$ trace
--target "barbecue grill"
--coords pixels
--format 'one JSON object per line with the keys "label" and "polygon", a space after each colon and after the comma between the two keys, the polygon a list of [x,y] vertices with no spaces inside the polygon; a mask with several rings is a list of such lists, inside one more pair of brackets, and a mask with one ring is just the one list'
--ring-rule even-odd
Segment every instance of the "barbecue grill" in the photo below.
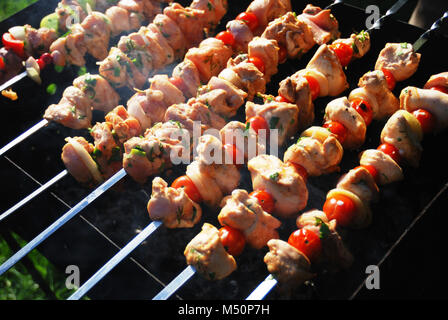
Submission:
{"label": "barbecue grill", "polygon": [[[381,295],[384,291],[367,291],[363,288],[366,266],[381,264],[380,269],[390,275],[380,281],[387,288],[386,281],[399,273],[404,280],[406,275],[421,285],[427,273],[420,270],[432,270],[434,279],[441,275],[440,256],[443,231],[433,225],[440,225],[448,200],[448,172],[445,168],[446,142],[448,132],[425,138],[420,166],[415,169],[405,168],[403,181],[382,187],[380,201],[372,205],[373,223],[365,230],[343,232],[342,237],[356,259],[351,268],[338,273],[322,272],[310,283],[299,288],[291,295],[285,296],[280,290],[272,290],[267,299],[345,299]],[[87,280],[136,235],[151,222],[146,211],[146,205],[151,193],[151,181],[141,186],[127,177],[97,199],[40,245],[37,249],[63,272],[69,264],[80,267],[81,284]],[[186,267],[183,251],[186,245],[200,230],[202,222],[190,229],[174,229],[160,228],[86,294],[93,299],[151,299]],[[51,123],[3,155],[0,160],[0,181],[3,192],[0,208],[2,213],[65,168],[59,156],[66,136],[87,136],[86,131],[70,129]],[[77,75],[77,68],[71,66],[59,74],[50,68],[42,74],[43,83],[40,87],[27,78],[13,87],[20,97],[16,102],[0,97],[5,128],[0,138],[2,146],[41,119],[45,107],[58,101],[63,91]],[[66,177],[0,223],[0,233],[15,231],[28,242],[92,191],[80,186],[72,177]],[[226,279],[210,282],[197,275],[179,289],[172,299],[244,299],[268,274],[263,258],[267,249],[257,250],[247,247],[242,255],[237,258],[238,269]],[[391,19],[371,35],[371,49],[365,57],[350,64],[346,73],[350,87],[346,92],[356,88],[359,77],[373,68],[379,52],[387,42],[413,42],[425,31],[414,26]],[[448,45],[448,39],[440,34],[434,34],[420,51],[422,58],[418,71],[408,80],[398,83],[395,94],[408,85],[421,87],[432,74],[448,70],[448,66],[442,49]],[[342,37],[365,28],[366,13],[362,9],[344,4],[334,8],[333,13],[338,20]],[[36,26],[38,18],[52,11],[58,1],[40,1],[0,24],[1,31],[14,25],[28,23]],[[322,207],[327,192],[335,186],[340,172],[308,179],[310,198],[306,210]],[[359,151],[378,145],[379,136],[384,123],[374,122],[368,128],[366,141],[360,150],[346,151],[341,164],[341,174],[356,166]],[[283,63],[265,91],[275,95],[280,81],[297,70],[304,68],[316,49],[313,49],[299,60]],[[246,8],[250,1],[240,1],[231,5],[218,30],[224,28],[225,22]],[[431,244],[426,239],[401,256],[393,253],[396,249],[405,246],[423,234],[431,234]],[[321,124],[325,106],[333,98],[322,98],[315,101],[316,124]],[[286,239],[295,226],[295,219],[283,219],[279,231],[281,239]],[[170,183],[186,170],[179,165],[162,176]],[[216,212],[205,211],[202,220],[217,226]],[[250,177],[246,171],[242,176],[241,188],[251,190]],[[56,83],[58,88],[56,95],[48,95],[45,90],[49,83]],[[304,1],[292,1],[294,11],[300,12],[308,2]],[[427,287],[435,297],[442,297],[435,284],[428,283]],[[417,269],[416,263],[419,253],[425,257],[424,269]],[[97,69],[93,60],[88,62],[87,69],[94,73]],[[399,297],[412,295],[405,289],[394,293]],[[119,91],[126,100],[130,95],[126,88]],[[329,1],[314,1],[313,4],[325,7]],[[244,113],[241,109],[236,119],[244,121]],[[35,9],[40,15],[30,15]]]}

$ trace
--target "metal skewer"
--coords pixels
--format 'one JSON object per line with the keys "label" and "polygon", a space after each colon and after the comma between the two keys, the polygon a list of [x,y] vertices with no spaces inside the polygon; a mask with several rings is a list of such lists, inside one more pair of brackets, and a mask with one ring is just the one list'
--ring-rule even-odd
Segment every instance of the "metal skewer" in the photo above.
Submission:
{"label": "metal skewer", "polygon": [[[271,273],[264,281],[260,283],[257,287],[245,300],[261,300],[276,286],[277,282]],[[413,47],[416,52],[423,47],[422,46],[429,40],[431,34],[440,27],[440,26],[448,17],[448,11],[443,14],[443,16],[433,23],[431,27],[426,31],[414,42]],[[274,283],[273,278],[275,281]]]}
{"label": "metal skewer", "polygon": [[2,155],[13,147],[33,134],[45,126],[49,123],[47,119],[43,119],[32,127],[20,135],[16,138],[0,149],[0,156]]}
{"label": "metal skewer", "polygon": [[23,71],[23,72],[15,76],[6,82],[4,84],[0,85],[0,91],[2,91],[13,85],[21,80],[27,76],[27,72],[25,71]]}

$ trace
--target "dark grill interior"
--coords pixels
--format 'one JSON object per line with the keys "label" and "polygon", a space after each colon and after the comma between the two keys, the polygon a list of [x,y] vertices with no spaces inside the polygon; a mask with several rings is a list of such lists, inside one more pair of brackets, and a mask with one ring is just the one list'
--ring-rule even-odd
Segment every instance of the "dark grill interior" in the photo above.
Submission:
{"label": "dark grill interior", "polygon": [[[441,257],[443,231],[438,231],[448,200],[446,188],[448,174],[445,165],[447,131],[436,136],[427,136],[423,142],[424,150],[419,168],[413,169],[405,168],[405,181],[381,188],[381,200],[372,206],[373,220],[371,227],[357,231],[349,230],[342,235],[355,258],[355,264],[348,270],[332,274],[321,269],[312,285],[302,286],[291,296],[286,296],[276,289],[268,295],[267,299],[347,299],[355,293],[365,277],[365,266],[381,261],[394,244],[431,201],[438,195],[423,217],[398,246],[398,253],[386,259],[383,270],[386,275],[382,283],[387,288],[387,279],[416,279],[415,296],[427,291],[439,298],[440,283],[430,283],[442,274]],[[151,183],[140,186],[127,177],[123,181],[100,197],[37,248],[63,272],[68,264],[81,267],[81,285],[103,265],[122,247],[151,222],[146,211],[146,205],[151,192]],[[159,229],[120,264],[87,294],[92,299],[150,299],[186,267],[183,251],[186,245],[199,231],[204,221],[218,226],[217,212],[205,212],[202,221],[192,229]],[[68,129],[56,124],[51,124],[5,154],[0,160],[0,181],[3,192],[0,210],[6,210],[38,187],[33,178],[42,184],[64,169],[60,156],[65,137],[80,135],[87,136],[87,132]],[[15,103],[0,96],[5,128],[0,138],[1,147],[40,120],[45,108],[60,99],[62,92],[77,75],[75,68],[70,68],[59,74],[50,69],[43,73],[44,83],[40,87],[27,78],[14,87],[20,98]],[[32,239],[91,191],[79,186],[72,177],[66,177],[1,223],[1,232],[14,231],[28,241]],[[244,253],[237,259],[238,269],[226,279],[216,282],[206,281],[197,275],[178,291],[173,298],[194,299],[244,299],[268,274],[266,267],[262,261],[267,249],[257,250],[246,248]],[[346,72],[350,88],[344,95],[357,86],[358,79],[366,72],[373,69],[379,52],[387,42],[414,42],[424,30],[393,19],[372,34],[372,46],[367,56],[350,64]],[[366,142],[361,150],[344,153],[340,173],[309,179],[310,200],[305,210],[322,207],[327,191],[334,187],[341,174],[358,165],[357,158],[359,151],[377,146],[383,123],[374,122],[368,129]],[[406,85],[422,87],[430,75],[448,70],[448,65],[443,48],[448,47],[448,39],[436,34],[421,50],[422,58],[418,71],[412,78],[398,84],[394,92],[397,96]],[[346,5],[332,11],[339,22],[342,37],[348,37],[351,32],[363,30],[366,16],[363,10]],[[14,25],[29,23],[35,26],[40,17],[53,10],[58,1],[40,1],[32,7],[1,23],[0,31]],[[275,95],[280,81],[305,66],[315,51],[316,47],[299,61],[289,61],[279,67],[279,73],[273,78],[266,91]],[[233,2],[219,29],[223,29],[227,21],[246,8],[250,1]],[[284,241],[294,229],[296,219],[284,220],[279,232]],[[413,296],[406,288],[399,290],[389,283],[389,290],[380,290],[378,294],[396,296]],[[322,123],[324,109],[330,98],[316,100],[316,126]],[[164,176],[169,182],[186,171],[179,166]],[[55,95],[49,96],[44,89],[53,81],[59,88]],[[246,170],[240,186],[251,191],[250,180]],[[307,2],[292,0],[294,11],[301,12]],[[376,297],[374,292],[361,291],[356,297]],[[88,71],[98,73],[94,61],[88,61]],[[122,90],[123,104],[130,96],[130,91]],[[325,6],[329,1],[310,1],[316,5]],[[27,13],[34,8],[39,14],[33,16]],[[244,119],[243,107],[237,119]],[[97,120],[101,122],[101,114],[97,114]]]}

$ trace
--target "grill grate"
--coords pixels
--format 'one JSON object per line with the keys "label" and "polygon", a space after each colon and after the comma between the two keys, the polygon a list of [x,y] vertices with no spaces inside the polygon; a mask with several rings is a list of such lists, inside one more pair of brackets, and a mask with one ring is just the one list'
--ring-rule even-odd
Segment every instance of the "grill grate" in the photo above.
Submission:
{"label": "grill grate", "polygon": [[[349,298],[356,293],[365,276],[365,267],[370,264],[377,264],[411,224],[438,195],[447,205],[446,188],[448,173],[444,166],[445,150],[440,150],[448,134],[444,133],[423,142],[424,153],[419,169],[406,169],[404,182],[382,188],[381,201],[372,207],[374,219],[371,227],[365,230],[350,232],[342,235],[355,257],[355,264],[348,270],[336,274],[322,273],[313,281],[313,285],[300,287],[290,298],[307,299]],[[79,265],[81,272],[81,283],[85,282],[138,233],[151,223],[145,209],[152,185],[148,183],[141,188],[126,177],[121,183],[104,194],[37,248],[63,271],[67,265]],[[186,266],[182,252],[185,246],[200,230],[201,223],[191,229],[169,230],[163,227],[158,230],[89,292],[89,297],[103,299],[151,299]],[[4,195],[0,208],[2,212],[34,190],[38,181],[46,181],[56,173],[64,169],[59,157],[64,137],[79,133],[52,124],[7,153],[0,161],[0,178]],[[78,186],[72,178],[64,179],[0,224],[2,230],[14,230],[27,240],[32,239],[90,192]],[[247,248],[245,252],[238,260],[238,270],[222,281],[212,283],[197,276],[179,289],[177,298],[198,299],[244,299],[268,274],[262,259],[266,251]],[[1,103],[6,108],[7,127],[1,139],[2,145],[38,120],[44,107],[54,102],[61,95],[49,96],[45,94],[45,84],[38,88],[28,80],[21,84],[19,101],[12,103],[2,98]],[[372,68],[379,52],[386,42],[413,42],[422,33],[421,29],[393,20],[372,36],[372,48],[368,55],[350,66],[347,73],[352,90],[360,76]],[[422,61],[418,71],[412,78],[398,85],[394,93],[398,93],[406,85],[422,86],[431,74],[447,70],[448,65],[441,48],[448,43],[446,39],[436,35],[422,50]],[[334,11],[343,36],[362,29],[366,16],[360,9],[345,5]],[[332,174],[327,176],[309,179],[310,202],[305,210],[322,206],[326,192],[335,185],[340,174]],[[288,62],[279,67],[279,72],[272,80],[267,92],[275,93],[280,80],[306,65],[314,50],[298,61]],[[60,90],[72,83],[76,70],[70,70],[62,74],[54,74],[46,78],[58,83]],[[372,123],[363,149],[377,145],[382,123]],[[347,152],[341,164],[341,172],[345,172],[356,164],[357,152]],[[321,122],[325,105],[332,99],[316,100],[316,124]],[[279,231],[282,240],[288,236],[294,225],[292,221],[285,221]],[[183,168],[176,168],[165,178],[169,182],[184,172]],[[213,213],[207,212],[202,220],[218,225]],[[274,290],[267,298],[286,298]],[[250,181],[247,175],[242,187],[250,189]],[[298,12],[304,5],[294,3],[294,9]],[[245,8],[248,4],[238,2],[238,9]],[[326,5],[315,0],[316,5]]]}

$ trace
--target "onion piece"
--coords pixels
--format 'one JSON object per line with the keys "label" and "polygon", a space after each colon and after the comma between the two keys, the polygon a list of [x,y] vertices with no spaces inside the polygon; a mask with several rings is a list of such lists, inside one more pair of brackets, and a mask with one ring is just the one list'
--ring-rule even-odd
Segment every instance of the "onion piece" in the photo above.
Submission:
{"label": "onion piece", "polygon": [[40,76],[40,68],[37,62],[33,57],[30,57],[26,60],[25,65],[26,71],[28,76],[34,81],[39,84],[43,83],[42,82]]}
{"label": "onion piece", "polygon": [[91,156],[83,146],[74,139],[69,137],[65,139],[65,140],[72,145],[75,150],[77,154],[85,165],[92,175],[96,182],[102,182],[103,178],[99,171],[98,167],[96,163],[92,158]]}
{"label": "onion piece", "polygon": [[25,41],[26,37],[25,28],[24,26],[16,26],[14,27],[13,27],[8,30],[11,35],[12,35],[14,39],[18,40]]}

